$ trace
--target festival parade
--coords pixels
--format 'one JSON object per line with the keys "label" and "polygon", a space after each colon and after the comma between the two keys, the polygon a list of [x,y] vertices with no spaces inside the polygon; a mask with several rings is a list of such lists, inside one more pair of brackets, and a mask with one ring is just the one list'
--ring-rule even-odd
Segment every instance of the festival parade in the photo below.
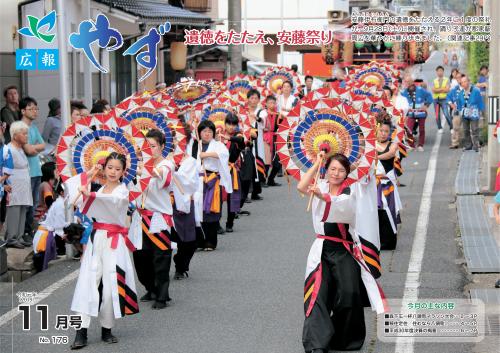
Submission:
{"label": "festival parade", "polygon": [[119,0],[1,0],[0,87],[3,92],[0,115],[0,352],[83,352],[320,353],[351,351],[378,353],[493,353],[500,346],[500,50],[500,1],[492,0]]}

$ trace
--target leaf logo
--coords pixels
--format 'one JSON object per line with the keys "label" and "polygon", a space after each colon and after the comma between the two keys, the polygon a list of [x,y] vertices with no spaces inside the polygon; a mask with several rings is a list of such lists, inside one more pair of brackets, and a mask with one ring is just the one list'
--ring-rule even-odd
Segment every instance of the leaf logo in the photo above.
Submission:
{"label": "leaf logo", "polygon": [[[54,34],[47,34],[54,28],[56,21],[56,11],[54,10],[39,20],[36,16],[27,15],[28,22],[29,26],[21,28],[18,32],[24,36],[31,37],[35,37],[47,43],[51,43],[54,39],[56,35]],[[49,27],[45,29],[44,27]]]}

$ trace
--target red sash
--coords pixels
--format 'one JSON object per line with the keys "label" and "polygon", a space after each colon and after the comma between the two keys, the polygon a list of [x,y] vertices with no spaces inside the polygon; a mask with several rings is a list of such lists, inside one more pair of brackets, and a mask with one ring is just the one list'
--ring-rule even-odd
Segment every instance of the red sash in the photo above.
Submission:
{"label": "red sash", "polygon": [[112,239],[111,248],[116,249],[118,244],[118,240],[120,235],[122,236],[126,245],[131,252],[135,251],[135,247],[132,243],[128,237],[128,228],[113,224],[94,222],[93,227],[94,230],[103,230],[107,231],[107,237]]}

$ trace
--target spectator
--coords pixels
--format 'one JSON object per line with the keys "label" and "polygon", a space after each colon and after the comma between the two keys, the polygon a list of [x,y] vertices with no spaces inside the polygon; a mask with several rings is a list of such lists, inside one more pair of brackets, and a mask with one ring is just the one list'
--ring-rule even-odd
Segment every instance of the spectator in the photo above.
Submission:
{"label": "spectator", "polygon": [[425,136],[425,123],[427,115],[427,109],[433,101],[431,93],[426,90],[422,87],[416,85],[414,81],[409,76],[405,78],[405,86],[409,87],[402,92],[402,96],[406,98],[410,108],[407,115],[407,126],[412,133],[414,128],[418,124],[419,133],[418,146],[417,150],[420,152],[424,152]]}
{"label": "spectator", "polygon": [[477,152],[479,151],[479,124],[480,114],[484,109],[484,104],[479,89],[476,87],[471,85],[469,77],[464,75],[461,80],[461,90],[457,92],[451,105],[453,109],[457,109],[461,116],[464,130],[464,142],[465,146],[464,151],[473,150]]}
{"label": "spectator", "polygon": [[49,110],[49,114],[47,119],[45,123],[42,135],[43,140],[54,147],[57,143],[61,134],[62,127],[61,114],[61,105],[59,99],[53,98],[48,102]]}
{"label": "spectator", "polygon": [[441,120],[441,112],[449,126],[452,130],[452,123],[448,107],[446,103],[446,98],[448,93],[450,89],[448,78],[444,77],[444,68],[441,66],[437,66],[436,71],[437,77],[433,81],[432,89],[433,95],[435,112],[437,125],[439,134],[443,132]]}
{"label": "spectator", "polygon": [[452,58],[450,63],[450,67],[453,69],[457,69],[459,68],[459,64],[458,57],[456,53],[455,52],[452,56]]}
{"label": "spectator", "polygon": [[37,222],[41,220],[55,199],[54,188],[56,182],[56,178],[55,173],[56,166],[54,162],[48,162],[43,164],[41,168],[42,172],[41,184],[39,190],[39,201],[36,207],[34,218]]}
{"label": "spectator", "polygon": [[33,258],[34,266],[37,272],[47,269],[49,261],[55,259],[59,253],[64,251],[65,247],[65,243],[63,239],[64,235],[64,228],[68,225],[65,220],[64,191],[61,182],[58,182],[55,188],[56,199],[51,204],[44,218],[40,223],[37,231],[33,240],[33,249],[34,253]]}
{"label": "spectator", "polygon": [[6,186],[8,175],[4,175],[3,171],[4,165],[3,152],[4,146],[4,132],[3,127],[0,127],[0,201],[1,199],[0,206],[0,232],[3,228],[3,224],[5,223],[6,215],[6,209],[7,193],[10,187],[7,184]]}
{"label": "spectator", "polygon": [[460,82],[462,89],[458,95],[457,104],[457,109],[461,112],[464,129],[464,150],[467,151],[474,149],[474,151],[479,152],[479,121],[482,111],[484,111],[484,105],[479,88],[471,86],[469,77],[463,76]]}
{"label": "spectator", "polygon": [[0,110],[0,114],[1,122],[5,124],[4,131],[5,129],[5,144],[9,143],[11,139],[10,132],[10,125],[14,122],[20,120],[21,116],[20,117],[19,102],[19,97],[18,90],[16,86],[8,86],[4,91],[4,97],[6,101],[6,105]]}
{"label": "spectator", "polygon": [[476,85],[480,90],[481,94],[484,98],[487,94],[489,75],[489,70],[488,66],[484,65],[482,65],[480,69],[478,78],[478,82]]}
{"label": "spectator", "polygon": [[298,71],[298,66],[296,64],[292,64],[291,66],[291,70],[295,72],[296,74]]}
{"label": "spectator", "polygon": [[[6,216],[7,228],[5,238],[8,247],[20,248],[21,249],[27,246],[31,246],[31,242],[27,242],[23,237],[25,228],[25,221],[28,208],[33,206],[33,201],[30,184],[29,163],[23,147],[27,145],[29,127],[22,121],[13,122],[10,128],[11,142],[3,149],[4,165],[4,174],[9,175],[9,180],[11,188],[9,195],[9,202],[7,208],[7,218]],[[6,168],[7,164],[11,168]]]}
{"label": "spectator", "polygon": [[450,76],[450,90],[456,87],[456,86],[460,86],[459,81],[459,75],[461,75],[458,69],[452,69]]}
{"label": "spectator", "polygon": [[37,119],[39,110],[36,100],[30,97],[24,97],[20,102],[19,106],[21,110],[22,120],[28,127],[28,141],[23,147],[28,159],[29,167],[29,172],[31,179],[32,205],[29,208],[26,216],[25,233],[25,241],[32,243],[32,238],[34,215],[34,209],[33,205],[38,205],[39,194],[39,190],[41,182],[41,178],[42,174],[39,153],[43,152],[45,148],[45,143],[37,127],[33,122]]}
{"label": "spectator", "polygon": [[446,49],[445,48],[443,55],[443,66],[447,66],[449,62],[448,50]]}

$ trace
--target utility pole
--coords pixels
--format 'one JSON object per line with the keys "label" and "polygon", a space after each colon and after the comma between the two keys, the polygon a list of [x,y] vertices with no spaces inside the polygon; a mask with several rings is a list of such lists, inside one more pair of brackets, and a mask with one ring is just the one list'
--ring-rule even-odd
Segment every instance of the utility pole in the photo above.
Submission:
{"label": "utility pole", "polygon": [[[489,96],[498,97],[500,96],[500,65],[498,59],[500,52],[499,46],[500,42],[500,2],[497,0],[484,0],[484,15],[489,15],[491,18],[491,36],[489,58]],[[487,174],[488,190],[494,191],[495,187],[496,173],[497,167],[499,160],[500,147],[498,141],[494,138],[493,133],[495,125],[488,123],[487,169]],[[488,108],[486,110],[487,114],[491,113]],[[489,116],[486,123],[490,120]]]}
{"label": "utility pole", "polygon": [[[68,127],[71,121],[70,115],[69,79],[68,60],[68,54],[67,45],[65,8],[64,5],[65,1],[61,0],[57,0],[56,4],[57,8],[57,30],[59,57],[59,77],[61,112],[61,116],[62,124],[64,128]],[[68,223],[73,221],[73,207],[66,198],[65,203],[65,219]],[[73,256],[72,247],[66,244],[67,254],[66,255],[68,260]]]}
{"label": "utility pole", "polygon": [[[241,32],[241,0],[232,0],[228,2],[228,30],[230,31],[231,29],[238,33]],[[230,63],[228,76],[240,73],[242,70],[242,45],[234,45],[228,44],[228,52],[230,59]]]}

